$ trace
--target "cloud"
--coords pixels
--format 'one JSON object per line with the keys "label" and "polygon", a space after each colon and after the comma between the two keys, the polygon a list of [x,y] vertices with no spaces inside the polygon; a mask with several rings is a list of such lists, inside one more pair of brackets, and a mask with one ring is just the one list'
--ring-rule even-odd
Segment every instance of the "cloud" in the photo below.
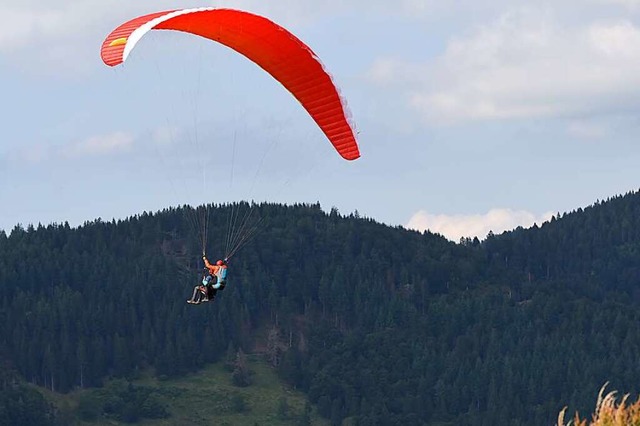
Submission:
{"label": "cloud", "polygon": [[599,2],[607,4],[615,4],[620,5],[628,9],[632,10],[636,10],[640,9],[640,0],[599,0]]}
{"label": "cloud", "polygon": [[68,146],[63,150],[67,157],[92,156],[102,155],[126,151],[130,150],[134,143],[135,137],[128,133],[119,131],[105,135],[93,136]]}
{"label": "cloud", "polygon": [[151,137],[151,141],[159,145],[166,145],[173,144],[180,137],[182,137],[181,129],[176,126],[170,126],[168,125],[159,127],[152,131]]}
{"label": "cloud", "polygon": [[388,85],[392,83],[400,69],[400,61],[390,58],[377,58],[366,74],[366,77],[373,82],[382,85]]}
{"label": "cloud", "polygon": [[476,237],[483,239],[491,231],[496,234],[519,227],[529,227],[536,223],[542,223],[551,219],[552,213],[548,212],[538,216],[526,211],[516,211],[509,209],[492,209],[487,214],[465,215],[455,215],[431,214],[425,211],[419,211],[412,216],[406,227],[420,231],[428,230],[434,233],[438,233],[453,241],[458,241],[463,237]]}
{"label": "cloud", "polygon": [[47,0],[22,0],[18,2],[8,2],[0,3],[0,14],[3,18],[3,24],[0,28],[0,52],[14,51],[37,44],[52,46],[62,43],[78,43],[87,38],[94,44],[102,39],[113,26],[133,17],[147,13],[168,9],[195,7],[225,7],[246,10],[267,16],[282,24],[298,26],[320,21],[329,16],[334,16],[346,13],[356,13],[360,15],[375,14],[383,16],[393,15],[414,17],[418,15],[427,17],[442,8],[436,0],[400,0],[392,3],[382,0],[359,1],[345,2],[341,0],[282,0],[275,2],[267,2],[260,0],[183,0],[179,4],[171,0],[157,0],[152,3],[117,0],[108,0],[80,2],[76,0],[59,0],[54,2]]}
{"label": "cloud", "polygon": [[267,2],[259,0],[229,0],[216,2],[218,6],[230,7],[247,10],[277,19],[280,24],[302,25],[321,20],[329,16],[348,14],[356,14],[362,17],[374,15],[381,16],[401,16],[414,18],[418,16],[428,16],[436,11],[436,8],[441,9],[440,2],[433,0],[398,0],[391,2],[384,0],[354,0],[347,2],[340,0],[281,0],[277,2]]}
{"label": "cloud", "polygon": [[38,165],[50,160],[52,153],[52,148],[44,144],[35,144],[24,149],[21,144],[19,149],[9,149],[0,157],[6,165],[22,166],[27,165]]}
{"label": "cloud", "polygon": [[393,3],[380,0],[345,2],[338,0],[283,0],[276,2],[266,2],[258,0],[184,0],[179,3],[169,0],[157,0],[152,3],[118,0],[108,0],[79,2],[75,0],[22,0],[18,2],[0,2],[0,15],[3,19],[3,24],[0,28],[0,52],[4,58],[10,58],[8,65],[37,74],[52,74],[64,77],[71,75],[86,74],[96,67],[102,66],[99,59],[98,50],[105,36],[116,26],[133,17],[165,9],[214,6],[242,9],[267,16],[297,33],[303,27],[319,23],[326,27],[329,18],[348,15],[354,18],[354,24],[347,28],[357,34],[359,26],[357,16],[408,17],[413,20],[417,16],[433,16],[435,0],[403,0]]}
{"label": "cloud", "polygon": [[[105,36],[116,25],[136,16],[166,9],[176,9],[176,1],[158,0],[150,4],[117,0],[108,0],[80,2],[73,0],[61,0],[53,2],[46,0],[22,0],[18,2],[8,2],[0,3],[0,15],[3,19],[3,24],[0,28],[0,52],[11,52],[36,45],[47,47],[69,44],[77,45],[84,44],[86,39],[97,49]],[[209,6],[243,8],[257,12],[276,14],[289,21],[299,21],[308,19],[317,19],[319,13],[326,15],[341,9],[344,2],[337,0],[310,1],[306,2],[284,1],[275,3],[247,0],[210,1],[206,2],[191,0],[181,1],[179,7],[204,7]]]}
{"label": "cloud", "polygon": [[419,78],[420,72],[420,67],[416,67],[416,64],[407,63],[400,59],[387,57],[383,58],[376,58],[372,65],[366,73],[366,78],[370,81],[381,86],[391,86],[398,84],[397,76],[402,75],[405,77],[405,81],[415,82]]}
{"label": "cloud", "polygon": [[[0,2],[0,15],[3,23],[0,27],[0,53],[13,59],[10,63],[33,72],[66,75],[75,70],[74,74],[89,69],[92,63],[99,63],[99,49],[104,37],[117,25],[134,16],[165,8],[175,8],[175,2],[161,0],[154,2],[153,8],[139,2],[127,2],[119,0],[84,1],[61,0],[53,2],[45,0],[22,0],[18,2]],[[182,3],[186,7],[193,5],[193,1]]]}
{"label": "cloud", "polygon": [[572,120],[567,127],[567,134],[578,139],[588,139],[592,140],[604,138],[610,134],[610,130],[606,124],[598,122],[583,120]]}
{"label": "cloud", "polygon": [[101,16],[116,13],[118,2],[106,0],[99,2],[52,2],[28,1],[10,3],[6,2],[0,6],[0,14],[3,18],[3,24],[0,30],[0,51],[14,51],[34,43],[42,43],[46,45],[54,45],[62,39],[72,38],[77,41],[85,35],[85,31],[93,26]]}
{"label": "cloud", "polygon": [[528,9],[503,14],[492,23],[475,28],[471,33],[450,39],[443,53],[430,62],[421,64],[390,58],[381,58],[374,62],[368,73],[369,80],[378,85],[410,81],[412,89],[406,91],[407,102],[429,122],[452,123],[475,120],[573,116],[627,110],[639,104],[640,86],[640,50],[633,48],[640,43],[640,29],[628,20],[605,21],[573,26],[557,21],[551,13]]}
{"label": "cloud", "polygon": [[45,163],[51,165],[56,164],[63,164],[69,160],[114,155],[125,153],[134,155],[151,150],[156,156],[158,147],[168,146],[174,144],[178,138],[182,138],[183,132],[180,128],[164,126],[139,135],[124,131],[114,131],[110,133],[90,136],[83,139],[68,143],[46,143],[22,144],[14,148],[10,148],[0,153],[0,163],[19,167],[30,166],[39,166]]}
{"label": "cloud", "polygon": [[[340,0],[282,0],[275,2],[266,2],[259,0],[184,0],[177,6],[174,0],[157,0],[152,3],[108,0],[79,2],[75,0],[22,0],[18,2],[0,2],[0,14],[3,18],[3,24],[0,28],[0,51],[7,52],[42,43],[49,46],[62,42],[79,42],[88,37],[93,44],[95,36],[104,36],[112,27],[131,17],[164,9],[211,6],[243,9],[268,16],[283,24],[302,25],[322,20],[327,17],[348,13],[364,16],[394,16],[412,19],[421,18],[435,20],[443,16],[459,16],[459,10],[469,10],[473,12],[502,10],[511,3],[506,0],[459,0],[449,3],[432,0],[401,0],[394,2],[378,0],[344,2]],[[540,0],[531,4],[549,4],[559,7],[563,5],[574,11],[576,6],[584,4],[584,0]],[[640,0],[591,0],[586,3],[618,4],[628,8],[638,8]]]}

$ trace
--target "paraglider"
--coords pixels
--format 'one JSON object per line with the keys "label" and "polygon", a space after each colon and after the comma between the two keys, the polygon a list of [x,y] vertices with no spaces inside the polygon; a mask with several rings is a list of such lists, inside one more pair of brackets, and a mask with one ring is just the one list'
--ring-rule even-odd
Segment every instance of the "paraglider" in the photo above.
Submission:
{"label": "paraglider", "polygon": [[227,271],[228,271],[227,260],[218,260],[215,264],[211,264],[204,254],[202,258],[205,266],[205,274],[200,285],[195,286],[191,299],[187,300],[187,303],[194,304],[199,304],[203,302],[208,302],[214,300],[218,291],[224,290],[226,285]]}
{"label": "paraglider", "polygon": [[[221,8],[202,7],[158,12],[138,17],[124,23],[111,32],[104,41],[101,48],[101,58],[107,66],[113,67],[124,63],[138,42],[151,30],[172,30],[199,36],[219,43],[228,47],[252,61],[275,79],[295,97],[312,118],[340,156],[346,160],[354,160],[360,157],[355,128],[345,101],[323,64],[313,50],[290,32],[267,18],[244,11]],[[245,219],[242,223],[242,231],[232,235],[232,244],[224,259],[210,265],[205,255],[207,227],[204,219],[204,227],[201,233],[203,257],[206,271],[200,283],[194,287],[193,296],[186,302],[196,304],[213,300],[218,290],[224,289],[226,282],[227,262],[248,239],[254,230]]]}
{"label": "paraglider", "polygon": [[279,82],[300,102],[329,140],[339,154],[346,160],[354,160],[360,157],[355,130],[346,103],[332,79],[315,53],[293,34],[277,24],[264,17],[240,10],[208,8],[199,8],[165,11],[145,15],[131,20],[121,25],[108,35],[102,45],[101,56],[104,63],[109,66],[116,66],[124,62],[141,38],[151,30],[171,30],[180,31],[203,37],[222,44],[245,56],[263,69]]}

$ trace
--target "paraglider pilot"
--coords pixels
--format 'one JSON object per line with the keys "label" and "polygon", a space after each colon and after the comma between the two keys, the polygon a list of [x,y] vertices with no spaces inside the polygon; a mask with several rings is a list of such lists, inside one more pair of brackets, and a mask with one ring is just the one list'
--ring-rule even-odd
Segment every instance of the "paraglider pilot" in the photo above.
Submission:
{"label": "paraglider pilot", "polygon": [[194,304],[200,304],[200,303],[214,300],[218,290],[223,290],[226,284],[227,268],[226,260],[218,260],[215,264],[211,264],[205,256],[203,256],[205,271],[201,284],[194,287],[192,298],[186,301],[187,303]]}

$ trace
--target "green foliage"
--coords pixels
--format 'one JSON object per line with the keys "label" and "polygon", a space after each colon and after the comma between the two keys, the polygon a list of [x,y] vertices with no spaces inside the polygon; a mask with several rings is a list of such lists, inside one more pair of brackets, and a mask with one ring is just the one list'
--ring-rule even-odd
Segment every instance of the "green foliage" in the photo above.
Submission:
{"label": "green foliage", "polygon": [[[238,366],[237,353],[263,351],[286,383],[306,392],[321,414],[333,423],[428,425],[445,424],[528,425],[551,424],[563,402],[573,409],[586,410],[600,384],[606,381],[636,394],[640,377],[640,287],[640,194],[633,193],[558,217],[539,227],[453,244],[433,234],[388,227],[355,215],[325,214],[318,205],[283,206],[264,203],[253,207],[266,224],[261,234],[232,260],[227,288],[211,303],[195,307],[184,304],[198,275],[183,275],[185,263],[195,272],[200,268],[198,240],[185,219],[189,206],[107,223],[97,220],[74,230],[66,224],[23,228],[17,226],[0,244],[0,342],[6,343],[8,355],[26,380],[58,392],[101,385],[105,377],[131,378],[149,366],[168,381],[200,370],[208,363],[226,358],[238,386],[251,383],[251,371]],[[218,235],[225,235],[231,206],[211,206],[210,253],[222,253]],[[112,398],[107,406],[112,416],[133,419],[140,415],[124,399]]]}
{"label": "green foliage", "polygon": [[296,423],[297,426],[310,426],[311,424],[311,407],[308,401],[305,405],[303,413],[301,414]]}
{"label": "green foliage", "polygon": [[162,401],[152,388],[137,385],[121,380],[117,380],[112,382],[104,389],[82,395],[79,400],[77,412],[80,419],[91,422],[103,417],[127,423],[136,423],[142,419],[157,419],[168,418],[170,414],[166,407],[166,402]]}
{"label": "green foliage", "polygon": [[237,356],[238,352],[232,342],[229,342],[224,362],[224,366],[227,371],[232,372],[234,371],[237,359]]}
{"label": "green foliage", "polygon": [[[321,420],[307,403],[303,394],[283,387],[272,368],[265,362],[254,356],[248,356],[248,363],[254,373],[252,386],[245,388],[236,388],[231,382],[231,375],[224,367],[222,362],[209,366],[198,372],[181,378],[158,380],[145,372],[139,379],[132,382],[132,387],[148,389],[172,416],[162,419],[140,419],[139,424],[162,426],[185,425],[251,425],[255,423],[265,426],[293,426],[298,424],[298,420],[306,413],[310,423],[316,426],[322,426],[329,423]],[[105,388],[78,390],[62,395],[44,391],[59,407],[65,405],[79,408],[81,400],[94,401],[93,405],[102,409],[101,405],[107,398],[107,389],[122,389],[121,381],[108,381]],[[76,410],[76,419],[69,417],[66,422],[57,424],[68,426],[84,426],[123,425],[127,424],[123,419],[102,415],[90,421],[82,419]],[[277,417],[278,404],[282,396],[286,396],[290,415],[288,419],[282,420]]]}
{"label": "green foliage", "polygon": [[232,380],[234,385],[240,387],[246,387],[251,385],[252,381],[251,377],[252,373],[247,362],[246,356],[241,349],[237,351],[236,360],[232,374]]}
{"label": "green foliage", "polygon": [[55,422],[55,413],[53,407],[43,398],[41,394],[31,388],[26,386],[20,381],[10,363],[3,359],[3,348],[0,347],[0,426],[26,425],[43,426],[54,426]]}
{"label": "green foliage", "polygon": [[249,408],[245,399],[241,394],[233,394],[231,397],[231,408],[233,412],[238,413],[242,413],[246,412]]}
{"label": "green foliage", "polygon": [[280,398],[278,402],[277,415],[279,419],[284,420],[288,419],[290,414],[289,411],[289,406],[286,397],[285,398],[284,396]]}
{"label": "green foliage", "polygon": [[20,385],[10,386],[0,389],[0,426],[26,425],[41,426],[54,426],[54,413],[52,408],[38,392],[34,390]]}
{"label": "green foliage", "polygon": [[94,394],[84,394],[79,400],[77,411],[78,416],[84,421],[92,422],[96,420],[102,415],[103,409],[100,399]]}

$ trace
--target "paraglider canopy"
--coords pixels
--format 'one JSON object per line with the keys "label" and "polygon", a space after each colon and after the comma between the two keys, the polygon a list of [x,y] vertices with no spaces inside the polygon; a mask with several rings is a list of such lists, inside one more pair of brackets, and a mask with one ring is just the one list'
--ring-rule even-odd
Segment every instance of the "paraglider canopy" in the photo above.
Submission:
{"label": "paraglider canopy", "polygon": [[160,12],[139,17],[124,23],[107,36],[102,46],[101,57],[106,65],[115,66],[124,62],[139,40],[148,32],[155,29],[182,31],[209,39],[225,45],[250,59],[283,85],[303,106],[327,137],[339,154],[346,160],[354,160],[360,157],[355,130],[346,103],[332,79],[315,53],[292,33],[266,18],[250,13],[233,9],[195,8]]}

